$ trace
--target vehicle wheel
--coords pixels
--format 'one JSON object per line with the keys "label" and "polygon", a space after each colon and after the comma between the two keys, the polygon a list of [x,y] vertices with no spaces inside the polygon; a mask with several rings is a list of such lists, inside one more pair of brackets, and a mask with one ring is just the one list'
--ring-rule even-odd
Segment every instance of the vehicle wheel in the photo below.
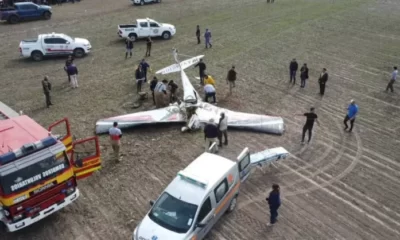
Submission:
{"label": "vehicle wheel", "polygon": [[141,0],[140,5],[143,6],[144,4],[144,0]]}
{"label": "vehicle wheel", "polygon": [[236,196],[231,200],[228,210],[227,208],[227,213],[230,213],[234,211],[236,207],[237,203],[237,196]]}
{"label": "vehicle wheel", "polygon": [[130,33],[128,36],[133,42],[136,41],[137,37],[137,35],[133,33]]}
{"label": "vehicle wheel", "polygon": [[74,56],[78,58],[80,58],[84,56],[85,54],[84,50],[80,48],[78,48],[74,50]]}
{"label": "vehicle wheel", "polygon": [[43,58],[43,54],[39,51],[36,51],[32,52],[31,56],[34,61],[41,61]]}
{"label": "vehicle wheel", "polygon": [[51,17],[51,13],[50,12],[46,12],[43,14],[43,18],[46,20],[49,20]]}
{"label": "vehicle wheel", "polygon": [[166,40],[170,39],[171,35],[171,33],[169,32],[164,32],[162,33],[162,37],[165,41]]}
{"label": "vehicle wheel", "polygon": [[13,15],[9,17],[8,21],[10,24],[14,24],[18,22],[19,20],[18,16],[14,15]]}
{"label": "vehicle wheel", "polygon": [[5,224],[3,223],[5,222],[0,222],[0,233],[5,234],[7,232],[7,228]]}

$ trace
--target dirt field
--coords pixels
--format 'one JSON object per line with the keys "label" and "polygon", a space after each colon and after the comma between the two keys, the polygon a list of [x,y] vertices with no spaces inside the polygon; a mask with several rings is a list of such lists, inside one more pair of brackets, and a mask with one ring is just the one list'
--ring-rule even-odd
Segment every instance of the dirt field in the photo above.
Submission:
{"label": "dirt field", "polygon": [[[147,59],[154,71],[172,64],[171,48],[177,47],[181,53],[192,56],[204,53],[208,72],[216,78],[219,105],[235,110],[284,116],[287,132],[282,136],[230,131],[230,146],[221,150],[220,155],[235,158],[246,145],[254,152],[281,145],[291,152],[293,156],[266,169],[257,169],[242,189],[238,207],[234,213],[220,222],[209,235],[209,239],[234,240],[257,239],[400,239],[400,137],[400,84],[395,84],[395,94],[384,93],[393,65],[400,65],[400,30],[399,19],[400,1],[340,0],[278,0],[272,5],[263,0],[246,1],[242,0],[163,0],[162,4],[139,7],[132,7],[128,0],[85,0],[80,3],[55,6],[51,21],[35,21],[14,25],[0,24],[0,99],[17,110],[22,110],[45,126],[65,116],[70,119],[74,134],[79,138],[93,135],[95,121],[102,118],[151,108],[150,102],[138,109],[131,109],[135,97],[134,68],[146,51],[143,40],[135,45],[135,55],[133,59],[124,60],[124,44],[117,35],[117,24],[131,23],[134,18],[148,17],[177,26],[177,35],[168,41],[159,40],[154,43],[152,56]],[[136,225],[149,209],[149,199],[155,199],[177,173],[203,151],[203,134],[180,134],[180,126],[161,126],[133,130],[124,135],[123,151],[126,155],[122,163],[116,164],[110,160],[111,152],[106,135],[101,137],[104,168],[94,176],[80,183],[81,197],[76,203],[36,224],[17,233],[1,235],[2,240],[36,239],[45,240],[129,239]],[[19,59],[18,42],[25,38],[48,32],[60,32],[89,39],[93,46],[93,53],[75,62],[80,70],[78,90],[70,90],[63,68],[65,58],[45,60],[39,63]],[[265,199],[272,182],[281,184],[283,202],[279,223],[272,228],[265,227],[269,217]],[[310,106],[315,106],[322,125],[314,130],[314,138],[310,145],[300,145],[301,129],[305,119],[294,114],[306,112]],[[310,69],[310,78],[305,89],[289,85],[288,64],[295,56],[300,64],[307,63]],[[343,120],[349,99],[355,99],[361,108],[352,134],[343,131]],[[203,45],[197,45],[194,34],[196,24],[210,29],[213,35],[213,48],[206,50]],[[226,72],[232,64],[236,64],[239,80],[233,96],[228,97],[224,80]],[[53,85],[53,107],[46,110],[40,80],[48,74]],[[330,75],[325,96],[321,98],[318,94],[317,77],[324,66]],[[196,76],[197,70],[188,70],[188,76]]]}

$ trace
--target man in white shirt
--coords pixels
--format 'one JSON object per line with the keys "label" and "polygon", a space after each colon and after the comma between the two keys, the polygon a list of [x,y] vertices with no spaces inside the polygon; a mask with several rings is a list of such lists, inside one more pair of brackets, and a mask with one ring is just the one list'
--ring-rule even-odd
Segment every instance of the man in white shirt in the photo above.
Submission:
{"label": "man in white shirt", "polygon": [[167,93],[167,84],[168,82],[165,78],[162,82],[158,82],[154,89],[154,93],[155,97],[156,108],[161,108],[166,106],[166,98],[168,94]]}
{"label": "man in white shirt", "polygon": [[224,137],[225,141],[224,140],[224,145],[228,145],[227,128],[228,130],[228,119],[224,112],[223,112],[219,115],[222,117],[220,117],[218,126],[219,132],[218,138],[219,140],[219,147],[222,147],[222,137]]}
{"label": "man in white shirt", "polygon": [[122,133],[120,129],[118,128],[118,124],[119,123],[115,122],[113,123],[113,127],[109,129],[109,134],[112,148],[114,153],[115,159],[118,162],[122,161],[121,160],[119,152],[120,152],[120,138],[122,137]]}
{"label": "man in white shirt", "polygon": [[208,102],[208,98],[211,97],[213,98],[213,103],[216,103],[216,91],[213,85],[209,84],[207,84],[204,86],[205,98],[205,102]]}
{"label": "man in white shirt", "polygon": [[391,79],[389,82],[385,91],[387,92],[390,89],[393,94],[394,90],[393,85],[394,84],[397,78],[398,72],[396,65],[394,68],[394,71],[392,72]]}

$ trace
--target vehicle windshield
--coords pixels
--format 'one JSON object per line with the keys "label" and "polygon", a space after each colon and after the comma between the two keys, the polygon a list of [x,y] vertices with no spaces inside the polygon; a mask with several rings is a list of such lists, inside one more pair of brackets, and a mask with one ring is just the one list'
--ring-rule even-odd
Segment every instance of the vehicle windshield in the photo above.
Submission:
{"label": "vehicle windshield", "polygon": [[66,40],[71,43],[74,42],[74,38],[72,38],[69,36],[64,34],[63,36],[65,40]]}
{"label": "vehicle windshield", "polygon": [[4,176],[0,176],[0,183],[2,190],[4,194],[11,194],[25,190],[45,180],[51,179],[59,174],[69,167],[70,165],[69,161],[65,152],[62,152],[58,157],[54,156],[47,158],[21,169]]}
{"label": "vehicle windshield", "polygon": [[157,202],[154,205],[152,209],[149,214],[150,219],[151,219],[158,224],[163,227],[171,231],[179,233],[186,233],[191,227],[194,221],[195,216],[198,206],[193,204],[188,203],[178,199],[165,192],[164,192]]}

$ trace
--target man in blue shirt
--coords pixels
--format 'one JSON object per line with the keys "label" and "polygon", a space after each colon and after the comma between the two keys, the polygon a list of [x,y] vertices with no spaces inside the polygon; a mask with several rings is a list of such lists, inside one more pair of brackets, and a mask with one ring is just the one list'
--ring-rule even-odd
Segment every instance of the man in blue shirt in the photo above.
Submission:
{"label": "man in blue shirt", "polygon": [[350,120],[350,129],[347,131],[350,132],[352,131],[356,116],[358,112],[358,104],[357,106],[354,100],[351,100],[350,104],[347,109],[348,111],[348,112],[344,120],[344,124],[345,126],[344,130],[347,130],[348,128],[347,122]]}

